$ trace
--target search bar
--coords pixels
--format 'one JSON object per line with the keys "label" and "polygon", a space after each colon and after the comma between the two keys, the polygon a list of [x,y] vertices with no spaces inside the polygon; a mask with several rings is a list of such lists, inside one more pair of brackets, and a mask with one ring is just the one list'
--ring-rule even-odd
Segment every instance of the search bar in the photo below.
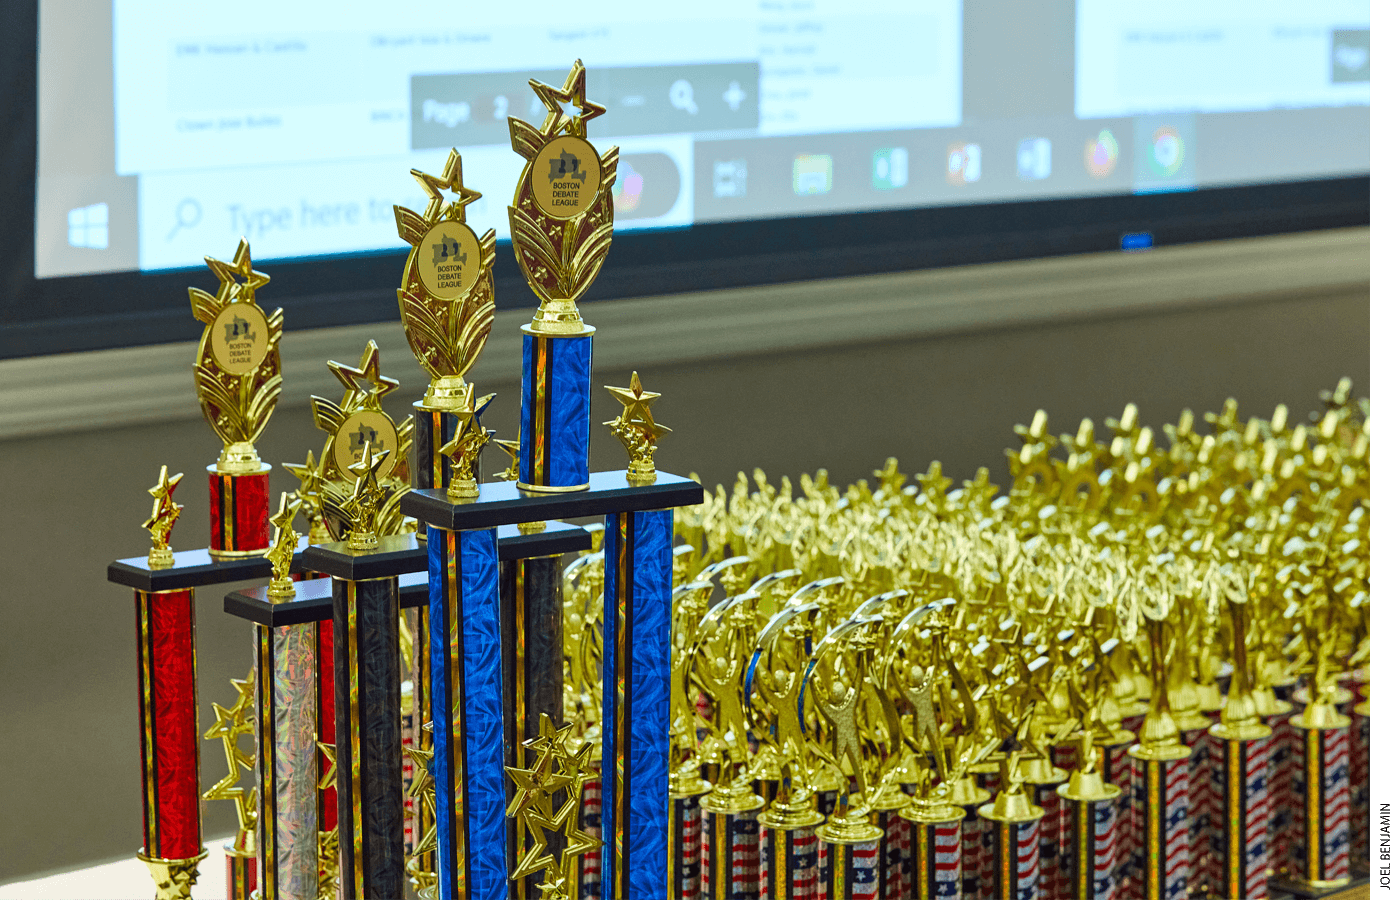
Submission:
{"label": "search bar", "polygon": [[[759,123],[758,96],[760,67],[753,62],[604,68],[589,68],[587,97],[607,108],[607,114],[588,122],[589,138],[631,135],[687,134],[696,132],[757,130]],[[410,78],[410,133],[412,150],[509,143],[507,117],[519,117],[538,125],[543,119],[545,109],[528,85],[529,79],[560,86],[568,75],[566,69],[505,72],[416,75]]]}

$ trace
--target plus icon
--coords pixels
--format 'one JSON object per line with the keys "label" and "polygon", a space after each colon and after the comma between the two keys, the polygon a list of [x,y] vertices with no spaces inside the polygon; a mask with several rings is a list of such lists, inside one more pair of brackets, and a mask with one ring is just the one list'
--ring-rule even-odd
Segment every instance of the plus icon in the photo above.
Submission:
{"label": "plus icon", "polygon": [[747,95],[741,87],[738,81],[731,81],[727,89],[722,96],[722,97],[732,111],[738,111],[739,107]]}

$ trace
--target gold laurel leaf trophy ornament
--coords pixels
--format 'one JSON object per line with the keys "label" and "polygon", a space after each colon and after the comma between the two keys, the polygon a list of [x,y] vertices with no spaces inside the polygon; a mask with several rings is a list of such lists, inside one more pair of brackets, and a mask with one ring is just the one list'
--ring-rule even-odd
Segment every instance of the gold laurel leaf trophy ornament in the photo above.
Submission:
{"label": "gold laurel leaf trophy ornament", "polygon": [[216,295],[191,286],[189,296],[194,317],[205,324],[194,366],[196,388],[204,415],[224,445],[216,465],[208,467],[210,496],[210,554],[216,558],[258,556],[269,546],[269,465],[262,462],[253,445],[267,425],[281,391],[282,381],[279,347],[284,317],[280,308],[266,315],[256,302],[256,291],[270,282],[268,276],[253,269],[247,239],[240,240],[232,263],[206,257],[206,263],[220,281]]}

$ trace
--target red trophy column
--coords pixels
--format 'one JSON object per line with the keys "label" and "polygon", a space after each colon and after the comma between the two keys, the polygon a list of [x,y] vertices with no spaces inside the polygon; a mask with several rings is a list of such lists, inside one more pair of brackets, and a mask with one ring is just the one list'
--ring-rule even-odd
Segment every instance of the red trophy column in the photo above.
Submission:
{"label": "red trophy column", "polygon": [[[202,844],[200,794],[196,665],[193,590],[135,591],[138,674],[138,698],[142,783],[143,845],[139,858],[148,865],[161,898],[188,897],[200,862],[207,853]],[[143,525],[151,533],[152,547],[146,560],[151,569],[169,568],[175,559],[168,545],[170,531],[182,508],[173,501],[173,493],[183,475],[170,476],[163,465],[158,483],[148,491],[154,499],[152,515]]]}

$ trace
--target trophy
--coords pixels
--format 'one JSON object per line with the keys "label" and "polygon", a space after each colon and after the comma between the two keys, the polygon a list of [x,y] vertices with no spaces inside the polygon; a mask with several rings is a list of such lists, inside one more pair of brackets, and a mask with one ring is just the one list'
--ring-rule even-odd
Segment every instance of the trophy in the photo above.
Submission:
{"label": "trophy", "polygon": [[279,350],[283,318],[281,308],[266,316],[255,300],[255,291],[269,282],[268,276],[252,269],[247,239],[241,240],[231,264],[207,257],[205,261],[221,282],[216,295],[191,286],[189,295],[194,316],[206,326],[200,340],[194,369],[196,388],[204,415],[224,444],[217,463],[209,468],[210,514],[210,555],[217,558],[261,555],[269,544],[269,465],[261,461],[253,445],[267,425],[278,398],[282,383]]}
{"label": "trophy", "polygon": [[[198,874],[198,864],[208,854],[202,844],[199,780],[198,716],[196,711],[194,597],[192,589],[159,590],[150,582],[135,590],[137,625],[140,740],[142,768],[143,845],[138,857],[147,865],[157,886],[159,900],[187,899]],[[147,491],[153,499],[153,512],[144,524],[152,540],[146,563],[150,570],[170,569],[175,559],[168,545],[171,530],[183,507],[172,500],[182,475],[169,476],[167,467],[162,466],[157,484]]]}
{"label": "trophy", "polygon": [[[479,416],[494,395],[476,398],[464,378],[477,359],[490,333],[495,309],[492,270],[495,258],[495,230],[489,230],[480,239],[465,222],[465,209],[482,194],[464,186],[461,157],[455,148],[449,155],[441,176],[433,176],[415,169],[410,172],[431,199],[422,215],[403,207],[394,207],[399,236],[411,245],[398,294],[400,315],[411,350],[431,379],[423,399],[414,404],[414,439],[416,451],[411,483],[414,488],[446,488],[451,477],[436,452],[456,426],[463,411]],[[426,539],[425,526],[420,526],[420,537]],[[474,468],[471,476],[479,478],[481,473]]]}
{"label": "trophy", "polygon": [[508,213],[514,253],[529,286],[542,301],[531,322],[524,327],[519,482],[522,489],[545,492],[582,490],[587,487],[593,327],[583,324],[576,303],[597,277],[611,244],[613,232],[613,187],[619,158],[616,146],[600,155],[587,138],[587,121],[604,113],[604,108],[586,99],[586,73],[581,61],[575,62],[562,89],[531,80],[530,85],[549,112],[540,130],[519,118],[508,119],[512,148],[527,160]]}

